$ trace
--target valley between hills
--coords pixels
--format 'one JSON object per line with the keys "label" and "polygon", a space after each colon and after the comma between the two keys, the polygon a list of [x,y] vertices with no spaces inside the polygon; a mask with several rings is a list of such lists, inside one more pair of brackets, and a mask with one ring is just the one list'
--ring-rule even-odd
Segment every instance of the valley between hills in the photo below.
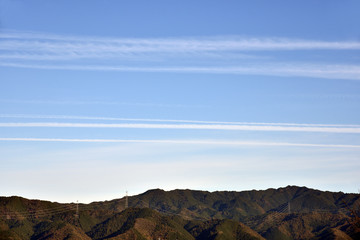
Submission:
{"label": "valley between hills", "polygon": [[355,239],[360,239],[360,195],[324,191],[295,186],[288,186],[283,188],[234,192],[236,191],[221,191],[213,192],[189,190],[181,190],[165,191],[158,189],[153,189],[141,194],[102,202],[93,202],[89,204],[78,204],[72,203],[64,204],[39,200],[31,200],[16,196],[8,197],[0,197],[0,239],[28,239],[32,240],[43,239],[102,239],[125,240],[140,239],[196,240],[209,239],[217,240],[226,239]]}

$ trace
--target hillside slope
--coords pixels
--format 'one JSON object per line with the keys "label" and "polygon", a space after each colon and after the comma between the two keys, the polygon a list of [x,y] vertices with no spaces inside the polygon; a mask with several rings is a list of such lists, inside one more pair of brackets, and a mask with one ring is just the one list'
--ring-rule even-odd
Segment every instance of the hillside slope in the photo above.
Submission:
{"label": "hillside slope", "polygon": [[[319,191],[302,187],[289,186],[284,188],[259,191],[229,192],[213,192],[186,190],[163,191],[159,189],[151,190],[139,195],[129,197],[129,208],[125,210],[125,198],[102,202],[95,202],[88,204],[63,204],[45,201],[27,199],[19,197],[0,197],[0,239],[158,239],[215,239],[268,239],[360,239],[359,229],[351,220],[355,217],[350,215],[349,209],[358,210],[352,213],[358,214],[360,203],[359,194],[349,194]],[[75,215],[78,207],[79,215]]]}

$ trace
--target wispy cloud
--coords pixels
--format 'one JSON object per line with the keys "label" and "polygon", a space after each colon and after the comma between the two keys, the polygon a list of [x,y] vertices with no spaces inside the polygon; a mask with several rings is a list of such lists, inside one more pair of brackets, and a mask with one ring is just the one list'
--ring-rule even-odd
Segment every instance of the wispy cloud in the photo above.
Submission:
{"label": "wispy cloud", "polygon": [[341,64],[335,65],[313,64],[285,64],[287,63],[279,64],[262,64],[245,67],[240,66],[236,67],[226,67],[228,66],[220,67],[139,67],[119,66],[97,65],[67,65],[59,64],[55,65],[45,64],[9,63],[1,62],[0,66],[8,67],[40,69],[55,70],[70,70],[93,71],[108,71],[131,72],[157,72],[161,73],[165,72],[172,73],[201,73],[224,74],[256,75],[285,76],[293,76],[332,79],[360,80],[360,66],[354,65],[345,65]]}
{"label": "wispy cloud", "polygon": [[143,107],[176,108],[208,108],[212,106],[208,105],[204,105],[196,104],[191,105],[187,104],[166,104],[162,103],[140,102],[129,102],[107,101],[85,101],[87,100],[81,101],[77,100],[73,101],[69,100],[61,100],[57,101],[47,100],[26,100],[6,99],[0,99],[0,102],[10,103],[31,104],[35,104],[58,105],[117,105],[130,106]]}
{"label": "wispy cloud", "polygon": [[210,145],[218,145],[241,146],[263,146],[286,147],[311,147],[334,148],[349,148],[360,149],[360,145],[351,145],[329,144],[316,144],[300,143],[278,142],[266,142],[244,141],[230,141],[208,140],[140,140],[118,139],[74,139],[52,138],[0,138],[0,141],[13,141],[36,142],[76,142],[99,143],[140,143],[163,144],[185,144]]}
{"label": "wispy cloud", "polygon": [[279,126],[283,126],[314,127],[342,127],[347,128],[351,127],[360,128],[360,125],[350,124],[324,124],[302,123],[275,123],[253,122],[249,122],[227,121],[216,121],[194,120],[172,119],[160,119],[138,118],[127,118],[113,117],[91,116],[85,116],[63,115],[44,115],[22,114],[0,114],[0,118],[13,118],[18,119],[16,118],[25,119],[65,119],[88,120],[96,120],[113,121],[150,122],[157,122],[194,123],[199,124],[197,123],[208,124],[219,124],[242,125],[256,125]]}
{"label": "wispy cloud", "polygon": [[[257,38],[233,36],[212,37],[154,38],[107,38],[80,36],[62,36],[47,34],[24,32],[8,31],[0,34],[0,66],[5,67],[64,70],[99,71],[146,72],[206,73],[225,74],[238,74],[284,76],[296,76],[322,78],[360,80],[360,66],[348,64],[303,63],[285,60],[279,61],[264,62],[270,52],[289,51],[326,50],[330,51],[351,50],[355,51],[360,50],[360,41],[329,41],[281,38]],[[247,59],[246,63],[238,59]],[[154,67],[154,61],[159,64]],[[227,63],[230,58],[231,66]]]}
{"label": "wispy cloud", "polygon": [[36,53],[41,52],[48,53],[52,55],[66,53],[70,55],[85,56],[103,56],[107,54],[126,54],[148,52],[173,52],[177,53],[192,52],[205,52],[234,51],[263,51],[282,50],[286,51],[291,50],[312,50],[316,49],[333,50],[360,50],[360,42],[356,41],[329,41],[298,39],[279,38],[273,37],[264,38],[231,36],[207,37],[159,38],[106,38],[83,36],[64,36],[26,32],[5,32],[0,35],[1,42],[0,49],[8,51],[25,52]]}
{"label": "wispy cloud", "polygon": [[0,123],[0,127],[36,127],[41,128],[45,127],[58,128],[115,128],[138,129],[180,129],[203,130],[220,130],[243,131],[267,131],[290,132],[311,132],[334,133],[360,133],[360,127],[321,127],[299,126],[285,126],[263,125],[246,125],[202,124],[160,124],[138,123],[69,123],[47,122],[21,123],[16,123],[12,122],[10,123]]}

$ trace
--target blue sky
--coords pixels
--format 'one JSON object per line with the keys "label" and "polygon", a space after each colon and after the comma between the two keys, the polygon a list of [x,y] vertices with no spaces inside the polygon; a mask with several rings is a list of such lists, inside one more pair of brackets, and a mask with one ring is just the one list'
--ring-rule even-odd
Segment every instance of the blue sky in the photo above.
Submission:
{"label": "blue sky", "polygon": [[138,194],[151,188],[215,190],[241,190],[274,188],[290,185],[306,186],[323,190],[357,192],[359,187],[360,165],[360,37],[359,1],[97,1],[16,1],[0,0],[0,160],[3,171],[0,177],[0,195],[8,196],[13,195],[64,202],[105,200],[122,197],[126,190],[131,194]]}

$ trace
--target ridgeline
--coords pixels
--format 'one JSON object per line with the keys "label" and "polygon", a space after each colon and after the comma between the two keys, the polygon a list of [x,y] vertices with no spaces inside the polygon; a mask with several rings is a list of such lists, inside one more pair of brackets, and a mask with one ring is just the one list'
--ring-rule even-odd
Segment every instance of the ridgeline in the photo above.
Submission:
{"label": "ridgeline", "polygon": [[30,200],[19,197],[0,197],[0,239],[127,239],[167,239],[171,240],[180,239],[188,240],[217,239],[360,239],[360,223],[359,219],[360,201],[360,194],[347,194],[340,192],[326,192],[303,187],[290,186],[283,188],[275,189],[244,191],[240,192],[230,191],[209,192],[205,191],[183,190],[164,191],[159,189],[150,190],[142,194],[128,197],[126,209],[126,198],[116,199],[109,201],[80,204],[71,203],[66,204],[37,200]]}

